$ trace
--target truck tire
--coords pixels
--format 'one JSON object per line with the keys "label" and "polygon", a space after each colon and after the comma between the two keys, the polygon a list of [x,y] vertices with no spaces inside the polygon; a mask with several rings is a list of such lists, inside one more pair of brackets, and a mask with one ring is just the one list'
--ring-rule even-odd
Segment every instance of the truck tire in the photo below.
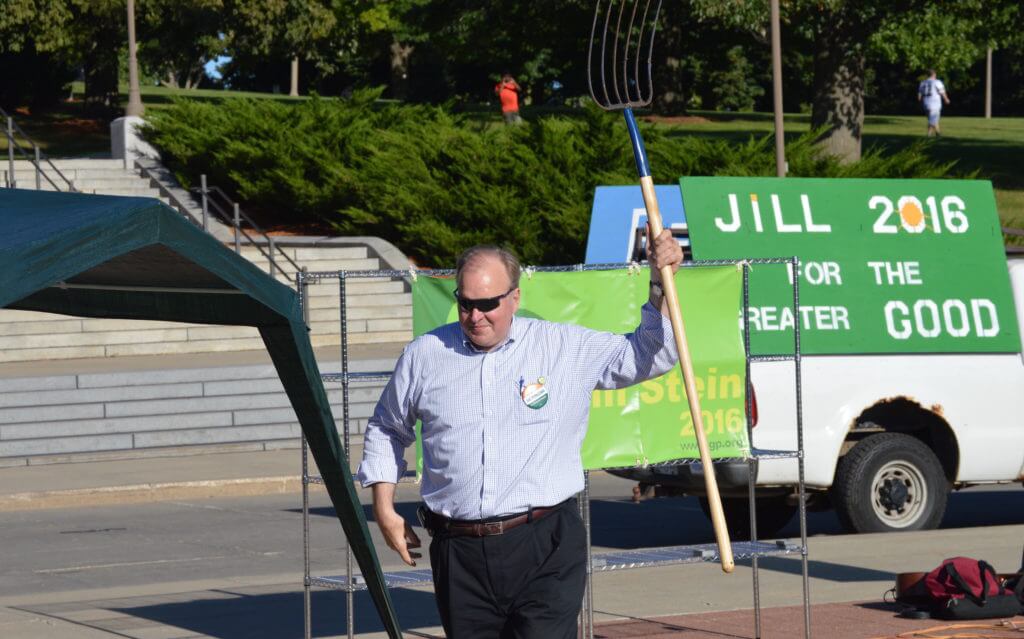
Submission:
{"label": "truck tire", "polygon": [[939,461],[931,449],[914,437],[899,433],[882,433],[868,437],[857,444],[839,461],[832,489],[832,497],[839,520],[846,530],[852,532],[884,532],[935,529],[942,520],[949,491],[949,485]]}
{"label": "truck tire", "polygon": [[[758,539],[774,538],[790,521],[797,510],[797,505],[787,503],[786,496],[758,497],[756,506]],[[742,541],[750,539],[750,522],[749,499],[745,497],[722,497],[723,510],[731,541]],[[710,520],[710,506],[706,497],[700,497],[700,506],[706,517]]]}

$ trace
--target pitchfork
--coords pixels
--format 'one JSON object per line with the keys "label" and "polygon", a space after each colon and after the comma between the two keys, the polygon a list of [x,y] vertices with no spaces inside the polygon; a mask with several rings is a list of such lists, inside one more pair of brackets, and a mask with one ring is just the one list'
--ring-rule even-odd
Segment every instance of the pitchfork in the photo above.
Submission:
{"label": "pitchfork", "polygon": [[[646,0],[597,0],[588,54],[588,84],[591,95],[598,106],[606,110],[622,110],[631,140],[652,239],[662,233],[663,226],[644,143],[633,114],[633,107],[647,107],[653,100],[653,86],[651,68],[653,44],[662,0]],[[734,559],[705,432],[692,364],[671,266],[666,266],[661,271],[664,294],[667,300],[681,368],[704,473],[706,491],[723,571],[730,574],[734,568]],[[600,82],[595,91],[595,79]]]}

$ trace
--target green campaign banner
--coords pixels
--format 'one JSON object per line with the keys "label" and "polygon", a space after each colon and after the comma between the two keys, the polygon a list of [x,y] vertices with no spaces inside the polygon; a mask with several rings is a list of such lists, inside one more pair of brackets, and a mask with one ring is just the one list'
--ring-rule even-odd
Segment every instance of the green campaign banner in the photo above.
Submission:
{"label": "green campaign banner", "polygon": [[[744,409],[745,361],[739,321],[742,297],[742,271],[735,265],[681,269],[676,278],[687,333],[710,451],[715,458],[746,456],[749,450]],[[673,372],[625,389],[593,392],[588,430],[582,449],[584,466],[589,469],[638,466],[683,458],[700,458],[679,366]],[[640,308],[648,297],[648,272],[643,270],[616,269],[581,271],[542,271],[523,274],[521,281],[521,305],[517,315],[582,325],[597,330],[624,333],[634,330],[640,321]],[[414,334],[418,335],[458,319],[453,296],[454,279],[418,276],[413,283]]]}
{"label": "green campaign banner", "polygon": [[793,353],[793,325],[799,319],[803,354],[1020,352],[1020,342],[1003,243],[991,182],[975,180],[926,180],[684,177],[680,181],[694,259],[799,258],[799,318],[793,317],[792,265],[754,265],[751,271],[749,317],[752,353],[758,355]]}

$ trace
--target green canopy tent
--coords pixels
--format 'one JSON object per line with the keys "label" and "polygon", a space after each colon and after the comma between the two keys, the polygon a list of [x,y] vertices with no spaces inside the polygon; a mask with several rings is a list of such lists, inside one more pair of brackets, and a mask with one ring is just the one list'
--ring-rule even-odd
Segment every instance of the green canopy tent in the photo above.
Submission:
{"label": "green canopy tent", "polygon": [[390,637],[402,635],[350,474],[347,456],[340,442],[304,322],[297,294],[224,246],[163,203],[153,199],[7,189],[0,189],[0,307],[88,317],[172,321],[221,325],[257,326],[290,400],[383,623]]}

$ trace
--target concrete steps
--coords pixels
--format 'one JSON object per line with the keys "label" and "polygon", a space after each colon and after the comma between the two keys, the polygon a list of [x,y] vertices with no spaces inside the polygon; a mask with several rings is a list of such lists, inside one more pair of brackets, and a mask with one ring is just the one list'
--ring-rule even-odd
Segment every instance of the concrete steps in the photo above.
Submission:
{"label": "concrete steps", "polygon": [[[54,359],[262,350],[263,344],[255,329],[246,327],[224,327],[155,322],[92,320],[20,311],[0,310],[0,363]],[[401,278],[358,279],[348,280],[347,328],[350,344],[405,342],[412,337],[411,295]],[[370,237],[366,243],[339,243],[321,238],[274,238],[278,249],[274,251],[274,278],[294,288],[296,269],[283,255],[312,272],[327,272],[394,268],[381,262],[381,252],[397,253],[393,247],[381,249],[381,241]],[[160,197],[157,181],[142,176],[139,168],[126,168],[124,161],[101,159],[53,160],[57,168],[82,191],[114,195]],[[335,278],[309,287],[311,339],[315,347],[341,344],[339,286]],[[240,253],[264,271],[271,271],[266,248],[244,244]],[[15,172],[19,185],[34,188],[34,166],[26,161],[16,161]],[[43,190],[55,188],[44,180]],[[7,164],[0,162],[0,169],[6,173]],[[61,189],[65,184],[51,176]]]}
{"label": "concrete steps", "polygon": [[[143,177],[137,169],[127,166],[123,160],[93,159],[72,159],[68,160],[56,159],[49,163],[43,162],[39,186],[40,190],[51,191],[58,190],[67,192],[69,180],[77,191],[85,193],[139,197],[152,197],[170,204],[169,198],[163,197],[157,185],[147,178]],[[14,177],[18,188],[36,189],[36,167],[27,160],[15,160]],[[9,163],[0,162],[0,183],[6,184],[9,171]]]}
{"label": "concrete steps", "polygon": [[[0,379],[0,467],[87,458],[91,455],[129,457],[183,447],[255,447],[265,449],[297,446],[301,429],[272,364],[258,363],[212,367],[130,370],[6,377]],[[362,433],[383,387],[381,382],[354,384],[350,389],[350,433]],[[349,364],[354,371],[388,371],[394,366],[394,356],[356,360]],[[328,394],[336,419],[343,415],[340,384],[328,385]],[[323,371],[337,371],[340,366],[321,363]]]}
{"label": "concrete steps", "polygon": [[[256,329],[251,327],[214,326],[166,322],[77,318],[27,311],[3,309],[0,313],[0,362],[17,362],[58,359],[262,350],[265,346]],[[412,300],[404,282],[397,280],[385,282],[350,282],[347,298],[347,327],[349,344],[408,342],[412,335]],[[329,280],[309,288],[311,342],[316,347],[341,345],[340,311],[337,280]],[[358,294],[360,287],[378,292]]]}
{"label": "concrete steps", "polygon": [[[407,285],[399,278],[351,278],[346,281],[346,314],[349,343],[404,342],[411,340],[412,322],[412,300]],[[292,246],[278,244],[279,248],[301,267],[307,268],[309,272],[322,272],[382,270],[380,259],[370,256],[368,247],[354,246],[333,248]],[[340,342],[339,279],[328,279],[308,287],[311,337],[317,345]],[[294,286],[296,272],[293,265],[275,255],[274,277],[284,283]],[[257,248],[252,246],[242,248],[242,255],[260,267],[269,270],[268,259]],[[339,337],[339,342],[328,341],[332,335]]]}
{"label": "concrete steps", "polygon": [[[257,450],[298,445],[299,427],[271,364],[225,366],[225,361],[266,357],[264,345],[255,328],[84,318],[0,309],[0,408],[0,466],[168,454],[172,450]],[[346,281],[346,317],[349,349],[372,348],[396,352],[412,338],[411,293],[401,277],[351,278]],[[274,243],[302,268],[312,272],[408,269],[408,261],[391,245],[377,238],[279,238]],[[143,177],[140,169],[126,169],[122,160],[55,160],[56,167],[83,192],[154,197],[171,191],[182,204],[192,196],[176,185],[164,167],[149,166],[155,179]],[[336,277],[308,287],[310,339],[315,347],[339,360],[341,340],[339,282]],[[351,391],[352,433],[361,433],[382,387],[380,383]],[[275,253],[274,278],[294,288],[295,267]],[[15,174],[20,188],[35,188],[35,169],[27,162],[16,165]],[[270,261],[255,246],[245,246],[241,254],[266,272]],[[353,370],[390,371],[393,360],[353,366]],[[343,415],[339,385],[328,389],[336,417]],[[218,225],[210,230],[233,250],[231,230]],[[109,371],[75,373],[87,362],[104,362]],[[0,162],[0,182],[6,183],[7,164]],[[318,352],[321,371],[339,370],[340,366],[325,366]],[[192,205],[190,215],[201,220],[201,211]],[[66,184],[51,176],[63,191]],[[54,189],[43,179],[42,189]],[[46,375],[34,369],[50,367]]]}

